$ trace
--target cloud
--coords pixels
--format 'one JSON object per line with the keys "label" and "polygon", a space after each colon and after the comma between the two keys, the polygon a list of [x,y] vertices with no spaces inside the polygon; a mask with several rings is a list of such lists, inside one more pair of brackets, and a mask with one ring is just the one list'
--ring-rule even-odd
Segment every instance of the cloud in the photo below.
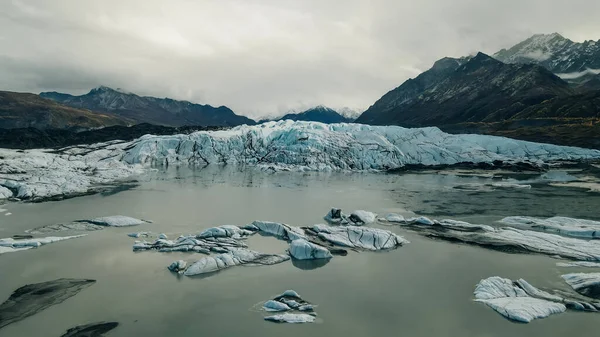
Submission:
{"label": "cloud", "polygon": [[166,96],[215,105],[227,105],[237,112],[253,116],[282,113],[290,109],[321,104],[337,108],[365,109],[386,92],[431,66],[434,61],[445,56],[461,56],[480,51],[491,53],[514,44],[536,33],[558,32],[573,39],[599,39],[600,23],[595,14],[600,12],[600,2],[592,0],[555,1],[529,0],[482,1],[474,0],[425,0],[420,2],[392,0],[346,0],[342,2],[330,0],[233,0],[211,1],[173,0],[114,0],[92,1],[68,0],[0,0],[0,89],[35,92],[54,90],[79,94],[99,85],[123,88],[143,95]]}
{"label": "cloud", "polygon": [[529,58],[529,59],[541,62],[547,60],[552,57],[552,53],[546,53],[545,54],[543,50],[537,49],[539,50],[532,51],[523,55],[525,58]]}
{"label": "cloud", "polygon": [[557,74],[559,77],[566,80],[579,78],[586,75],[595,75],[600,74],[600,69],[594,69],[588,68],[585,70],[580,72],[564,73]]}

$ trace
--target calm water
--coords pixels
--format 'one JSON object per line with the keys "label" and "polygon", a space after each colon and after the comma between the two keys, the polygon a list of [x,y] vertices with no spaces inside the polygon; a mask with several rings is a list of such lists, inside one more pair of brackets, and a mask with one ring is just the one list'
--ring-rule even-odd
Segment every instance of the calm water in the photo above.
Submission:
{"label": "calm water", "polygon": [[[599,219],[600,194],[579,190],[535,184],[531,190],[464,191],[454,188],[458,185],[488,183],[490,179],[437,174],[272,174],[213,170],[195,171],[181,169],[155,173],[137,188],[110,195],[94,195],[57,202],[3,205],[12,215],[0,215],[0,237],[7,237],[37,226],[99,216],[120,214],[154,220],[153,224],[124,229],[112,228],[90,233],[87,237],[58,243],[37,249],[0,256],[0,300],[7,298],[13,290],[23,285],[64,277],[97,279],[97,283],[67,301],[0,330],[2,337],[61,336],[69,327],[97,321],[117,321],[122,324],[108,336],[355,336],[393,335],[412,336],[535,336],[591,335],[597,328],[600,315],[569,312],[525,325],[511,323],[483,305],[472,301],[474,286],[480,279],[496,275],[511,278],[524,278],[537,287],[569,290],[560,278],[561,271],[550,257],[527,255],[511,255],[475,247],[430,240],[396,227],[385,227],[409,239],[411,244],[386,253],[351,252],[347,257],[336,257],[324,266],[296,266],[290,262],[268,267],[236,267],[207,278],[179,278],[165,268],[179,257],[191,262],[204,256],[181,253],[132,252],[133,240],[125,235],[132,231],[165,232],[171,237],[184,233],[194,233],[215,225],[248,223],[254,220],[271,220],[297,225],[322,224],[322,217],[332,205],[346,210],[365,209],[379,213],[396,212],[409,216],[412,212],[436,218],[451,218],[489,224],[508,215],[565,216]],[[256,303],[269,299],[287,289],[295,289],[307,300],[318,305],[319,323],[299,325],[274,324],[263,321],[263,314],[251,309]],[[250,248],[264,252],[283,252],[288,245],[275,239],[257,236],[250,239]],[[519,179],[535,179],[535,176],[515,176]]]}

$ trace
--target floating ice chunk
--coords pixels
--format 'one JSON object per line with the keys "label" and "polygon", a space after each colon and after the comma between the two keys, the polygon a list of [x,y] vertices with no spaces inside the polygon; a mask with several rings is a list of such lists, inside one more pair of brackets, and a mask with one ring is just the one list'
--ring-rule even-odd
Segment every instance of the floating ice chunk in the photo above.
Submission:
{"label": "floating ice chunk", "polygon": [[510,227],[496,228],[484,225],[475,225],[464,222],[448,220],[437,221],[434,226],[415,223],[410,224],[414,229],[428,236],[453,241],[458,241],[510,252],[526,252],[550,255],[585,261],[600,261],[600,240],[587,241],[548,233],[518,229]]}
{"label": "floating ice chunk", "polygon": [[401,215],[393,213],[390,213],[386,215],[385,219],[387,222],[394,223],[402,223],[406,222],[405,218]]}
{"label": "floating ice chunk", "polygon": [[596,268],[600,268],[600,263],[596,262],[576,261],[572,261],[574,262],[560,262],[556,263],[556,266],[561,267],[585,267]]}
{"label": "floating ice chunk", "polygon": [[314,225],[310,229],[317,233],[318,237],[335,245],[353,248],[372,250],[380,250],[391,249],[409,242],[405,239],[389,231],[373,228],[353,226],[333,227],[318,225]]}
{"label": "floating ice chunk", "polygon": [[147,221],[125,216],[119,215],[114,216],[110,216],[97,218],[89,220],[83,220],[83,222],[87,222],[98,225],[102,226],[113,227],[122,227],[139,225],[147,222]]}
{"label": "floating ice chunk", "polygon": [[593,239],[600,239],[600,222],[596,221],[563,217],[553,217],[545,219],[522,216],[510,216],[499,221],[502,223],[514,227],[531,230],[556,233],[564,236]]}
{"label": "floating ice chunk", "polygon": [[33,238],[29,239],[17,240],[10,238],[0,239],[0,248],[5,248],[0,250],[0,254],[3,253],[13,252],[27,249],[34,248],[60,241],[71,239],[78,238],[85,236],[86,235],[75,235],[77,236],[57,237]]}
{"label": "floating ice chunk", "polygon": [[288,311],[292,309],[286,304],[278,301],[272,300],[268,300],[263,306],[263,308],[267,311]]}
{"label": "floating ice chunk", "polygon": [[32,234],[38,234],[42,235],[51,233],[67,231],[92,231],[101,230],[106,227],[86,222],[80,221],[68,223],[62,224],[57,224],[47,225],[24,231],[27,233]]}
{"label": "floating ice chunk", "polygon": [[117,322],[98,322],[100,323],[95,323],[78,326],[70,329],[64,334],[60,337],[103,337],[108,332],[118,327],[119,323]]}
{"label": "floating ice chunk", "polygon": [[191,276],[215,272],[238,265],[270,265],[280,263],[290,259],[288,255],[269,254],[265,254],[246,249],[236,248],[227,253],[205,257],[189,266],[183,274],[187,276]]}
{"label": "floating ice chunk", "polygon": [[260,232],[273,235],[283,240],[294,241],[292,240],[302,239],[306,238],[305,234],[302,229],[284,224],[280,223],[264,221],[255,221],[251,224],[260,230]]}
{"label": "floating ice chunk", "polygon": [[153,234],[150,232],[136,232],[132,233],[128,233],[127,236],[134,238],[147,237],[149,237]]}
{"label": "floating ice chunk", "polygon": [[180,260],[173,262],[172,264],[168,266],[168,269],[173,272],[178,272],[183,271],[185,270],[187,265],[186,261]]}
{"label": "floating ice chunk", "polygon": [[348,222],[347,216],[343,213],[341,209],[337,208],[332,208],[326,215],[324,218],[325,221],[331,224],[347,224]]}
{"label": "floating ice chunk", "polygon": [[197,238],[230,238],[230,237],[238,239],[254,234],[254,231],[246,229],[243,229],[237,226],[229,225],[224,225],[222,226],[209,228],[197,235]]}
{"label": "floating ice chunk", "polygon": [[352,212],[348,219],[351,222],[358,225],[361,224],[368,224],[373,223],[376,219],[376,214],[374,213],[362,210],[357,210],[353,212]]}
{"label": "floating ice chunk", "polygon": [[168,236],[166,234],[162,233],[160,234],[159,234],[158,238],[161,239],[166,239],[164,240],[168,239]]}
{"label": "floating ice chunk", "polygon": [[574,290],[583,295],[589,297],[593,298],[600,299],[600,273],[574,273],[562,275],[562,277]]}
{"label": "floating ice chunk", "polygon": [[290,255],[294,258],[299,260],[320,259],[328,259],[333,257],[328,249],[324,247],[315,244],[307,241],[303,239],[298,239],[291,242],[290,247]]}
{"label": "floating ice chunk", "polygon": [[311,315],[307,314],[301,314],[286,313],[277,315],[268,316],[263,319],[270,321],[281,323],[311,323],[315,321],[315,317]]}
{"label": "floating ice chunk", "polygon": [[[562,313],[567,309],[564,304],[545,299],[536,298],[531,296],[515,282],[498,277],[491,277],[482,281],[476,286],[475,293],[476,301],[484,303],[497,312],[509,319],[526,323],[538,318],[544,318],[554,314]],[[529,290],[538,293],[542,293],[549,296],[553,296],[537,289],[531,286],[527,283]],[[557,297],[557,300],[563,300]]]}

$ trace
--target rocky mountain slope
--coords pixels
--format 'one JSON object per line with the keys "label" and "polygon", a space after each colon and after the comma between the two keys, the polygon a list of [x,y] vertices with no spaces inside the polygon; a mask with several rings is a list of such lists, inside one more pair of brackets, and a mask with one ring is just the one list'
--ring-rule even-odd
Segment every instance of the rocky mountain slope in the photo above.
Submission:
{"label": "rocky mountain slope", "polygon": [[397,88],[387,93],[359,117],[356,122],[370,124],[392,124],[410,127],[437,126],[448,132],[459,133],[463,132],[493,134],[534,141],[596,148],[600,148],[600,134],[596,133],[600,124],[600,93],[598,85],[599,76],[585,83],[575,86],[571,85],[540,65],[528,63],[506,64],[479,52],[476,56],[458,59],[446,58],[437,61],[432,68],[413,79],[409,79]]}
{"label": "rocky mountain slope", "polygon": [[43,98],[35,94],[0,91],[0,129],[24,128],[31,127],[39,129],[93,128],[114,125],[126,125],[132,122],[127,119],[112,115],[92,112],[88,110],[70,107],[58,103],[52,100]]}
{"label": "rocky mountain slope", "polygon": [[311,121],[326,123],[326,124],[348,122],[352,122],[354,118],[344,116],[336,111],[330,108],[323,106],[318,106],[299,113],[289,113],[275,120]]}
{"label": "rocky mountain slope", "polygon": [[561,95],[570,95],[574,91],[568,84],[541,66],[528,64],[522,65],[505,64],[481,53],[471,58],[455,59],[447,58],[437,61],[432,68],[413,79],[406,81],[399,87],[387,93],[356,120],[360,123],[375,124],[394,124],[411,127],[424,126],[440,126],[468,122],[496,122],[511,118],[517,114],[528,115],[534,113],[526,110],[530,107]]}
{"label": "rocky mountain slope", "polygon": [[581,43],[571,41],[557,33],[544,35],[544,34],[535,35],[509,49],[503,49],[492,56],[505,63],[519,64],[534,63],[542,66],[570,82],[582,82],[600,73],[600,40],[596,41],[588,40]]}
{"label": "rocky mountain slope", "polygon": [[138,95],[120,90],[101,86],[84,95],[78,96],[54,92],[44,92],[39,95],[75,108],[82,108],[127,118],[138,123],[147,123],[170,126],[196,125],[205,126],[233,126],[245,124],[252,125],[254,121],[246,117],[237,115],[230,109],[224,106],[218,107],[196,104],[186,101],[179,101],[167,98],[158,98]]}

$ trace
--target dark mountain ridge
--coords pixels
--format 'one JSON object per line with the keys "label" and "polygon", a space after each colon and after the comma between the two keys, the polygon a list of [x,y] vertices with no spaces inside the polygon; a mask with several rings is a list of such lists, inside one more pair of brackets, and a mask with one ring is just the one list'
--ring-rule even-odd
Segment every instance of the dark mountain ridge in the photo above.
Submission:
{"label": "dark mountain ridge", "polygon": [[230,109],[224,106],[216,107],[175,100],[168,98],[159,98],[147,96],[141,96],[118,89],[117,90],[103,86],[92,89],[89,93],[78,96],[54,92],[42,92],[41,96],[75,108],[82,108],[123,117],[139,123],[147,123],[170,126],[196,125],[215,126],[233,126],[245,124],[252,125],[256,122],[244,116],[237,115]]}

